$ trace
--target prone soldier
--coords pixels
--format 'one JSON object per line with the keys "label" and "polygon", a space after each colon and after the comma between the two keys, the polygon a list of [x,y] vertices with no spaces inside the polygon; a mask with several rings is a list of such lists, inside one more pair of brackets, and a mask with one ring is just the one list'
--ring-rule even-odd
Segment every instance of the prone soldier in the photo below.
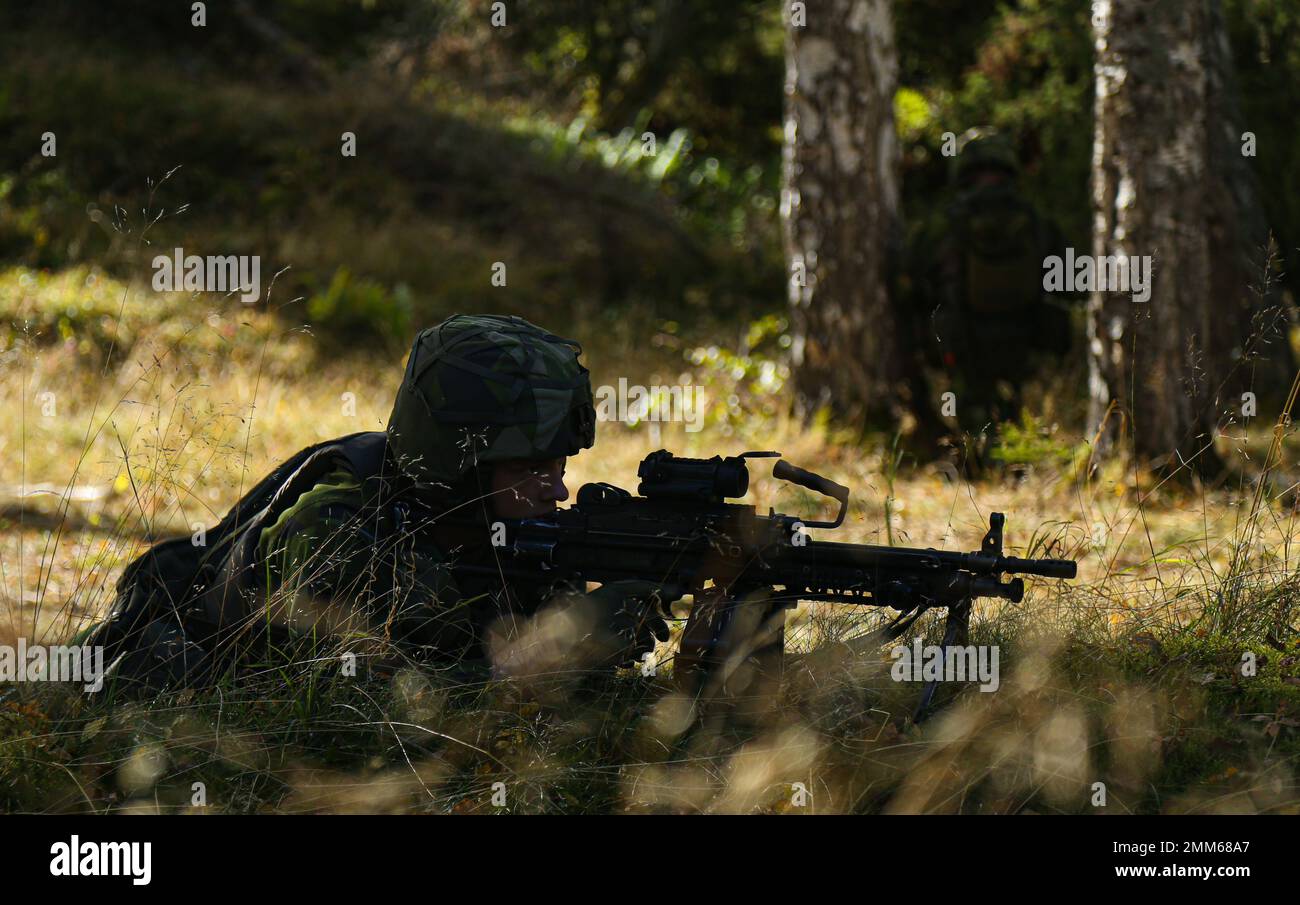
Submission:
{"label": "prone soldier", "polygon": [[500,578],[453,576],[453,568],[468,562],[490,565],[499,552],[492,544],[498,519],[543,518],[569,497],[564,480],[567,458],[593,446],[596,419],[588,371],[580,362],[581,347],[515,316],[454,316],[417,336],[386,431],[350,435],[304,449],[255,486],[208,535],[201,549],[185,537],[158,544],[126,569],[109,619],[89,632],[89,643],[105,645],[110,676],[150,688],[200,683],[265,657],[275,660],[311,649],[322,639],[381,658],[396,650],[404,657],[514,673],[522,670],[606,666],[638,659],[668,635],[661,608],[671,594],[661,585],[644,581],[609,582],[588,595],[580,586],[559,594]]}

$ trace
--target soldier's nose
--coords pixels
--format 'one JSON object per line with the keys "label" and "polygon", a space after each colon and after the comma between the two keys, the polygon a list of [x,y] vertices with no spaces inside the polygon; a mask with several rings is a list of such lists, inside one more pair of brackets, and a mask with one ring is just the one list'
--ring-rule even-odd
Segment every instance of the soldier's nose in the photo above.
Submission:
{"label": "soldier's nose", "polygon": [[569,498],[569,492],[564,483],[563,472],[558,469],[547,478],[543,493],[545,501],[563,502]]}

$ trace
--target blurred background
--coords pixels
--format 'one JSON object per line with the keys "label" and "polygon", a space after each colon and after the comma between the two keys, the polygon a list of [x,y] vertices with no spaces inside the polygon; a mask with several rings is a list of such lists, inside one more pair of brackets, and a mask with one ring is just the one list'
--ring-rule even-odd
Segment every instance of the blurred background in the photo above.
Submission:
{"label": "blurred background", "polygon": [[[75,332],[83,354],[100,355],[109,331],[97,319],[116,304],[33,300],[12,283],[74,273],[127,282],[145,277],[154,252],[180,245],[197,254],[258,254],[266,276],[282,270],[266,308],[284,325],[308,324],[323,347],[399,353],[417,329],[456,311],[511,311],[601,346],[635,353],[665,348],[688,355],[697,346],[785,361],[792,343],[806,365],[798,393],[888,437],[900,424],[900,406],[880,407],[879,379],[898,379],[896,363],[843,387],[826,376],[844,370],[843,351],[801,354],[835,314],[790,318],[791,263],[803,248],[781,237],[782,157],[788,79],[800,63],[782,3],[741,0],[698,7],[679,0],[521,0],[506,4],[428,0],[333,0],[191,4],[146,0],[91,5],[55,0],[0,11],[0,326],[9,338],[26,323],[45,343]],[[880,73],[851,61],[845,74],[890,95],[884,116],[897,138],[887,187],[837,186],[856,203],[873,190],[900,194],[879,219],[888,235],[862,234],[902,315],[873,321],[874,346],[841,318],[838,326],[864,349],[919,347],[940,288],[924,285],[936,268],[934,227],[954,201],[952,137],[980,128],[1000,133],[1016,163],[1019,192],[1058,233],[1054,247],[1092,250],[1095,27],[1088,4],[1059,0],[900,1],[870,35],[889,55]],[[1289,298],[1300,229],[1300,148],[1291,140],[1297,100],[1300,10],[1286,0],[1226,0],[1198,38],[1227,41],[1233,122],[1256,135],[1251,214],[1275,239],[1274,299]],[[1049,417],[1086,426],[1084,314],[1078,305]],[[187,316],[194,304],[161,310],[124,310],[113,331]],[[918,439],[982,429],[975,416]],[[830,6],[801,31],[834,33]],[[921,375],[934,408],[945,381]],[[508,264],[508,286],[490,281],[494,262]],[[56,157],[41,152],[46,132],[57,137]],[[340,152],[344,132],[354,134],[355,157]],[[823,273],[824,293],[841,294],[833,274]],[[203,301],[240,317],[238,303]],[[871,303],[847,297],[844,305],[870,311]],[[998,417],[1018,419],[1017,398]]]}

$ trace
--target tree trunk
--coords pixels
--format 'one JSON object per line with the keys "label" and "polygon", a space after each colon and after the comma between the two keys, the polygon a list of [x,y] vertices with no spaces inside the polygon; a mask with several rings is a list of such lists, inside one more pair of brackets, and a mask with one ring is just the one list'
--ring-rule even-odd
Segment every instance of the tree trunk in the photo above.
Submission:
{"label": "tree trunk", "polygon": [[890,0],[821,0],[802,4],[786,3],[785,138],[781,211],[792,309],[792,357],[795,391],[805,415],[825,404],[841,417],[862,418],[886,414],[898,417],[906,407],[907,344],[902,339],[889,290],[889,265],[898,258],[900,155],[892,106],[898,70]]}
{"label": "tree trunk", "polygon": [[1276,358],[1280,344],[1261,346],[1261,317],[1265,301],[1250,291],[1259,280],[1259,259],[1264,241],[1258,197],[1241,151],[1230,64],[1219,0],[1094,0],[1093,23],[1097,49],[1095,132],[1093,165],[1094,255],[1152,256],[1150,301],[1134,302],[1131,292],[1095,291],[1089,299],[1090,433],[1098,435],[1102,453],[1127,444],[1139,461],[1156,466],[1196,460],[1195,470],[1210,475],[1223,465],[1212,444],[1222,427],[1239,414],[1253,369],[1244,366],[1254,353]]}

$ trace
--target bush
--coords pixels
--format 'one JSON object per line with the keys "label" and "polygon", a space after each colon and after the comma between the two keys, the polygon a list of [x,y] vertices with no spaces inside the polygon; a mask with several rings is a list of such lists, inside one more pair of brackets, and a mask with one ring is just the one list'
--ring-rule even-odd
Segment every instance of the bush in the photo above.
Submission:
{"label": "bush", "polygon": [[406,285],[400,283],[391,291],[376,281],[354,277],[346,267],[339,267],[334,273],[327,286],[313,294],[307,301],[307,313],[311,322],[338,336],[372,335],[391,343],[401,342],[408,334],[413,318],[411,295]]}

